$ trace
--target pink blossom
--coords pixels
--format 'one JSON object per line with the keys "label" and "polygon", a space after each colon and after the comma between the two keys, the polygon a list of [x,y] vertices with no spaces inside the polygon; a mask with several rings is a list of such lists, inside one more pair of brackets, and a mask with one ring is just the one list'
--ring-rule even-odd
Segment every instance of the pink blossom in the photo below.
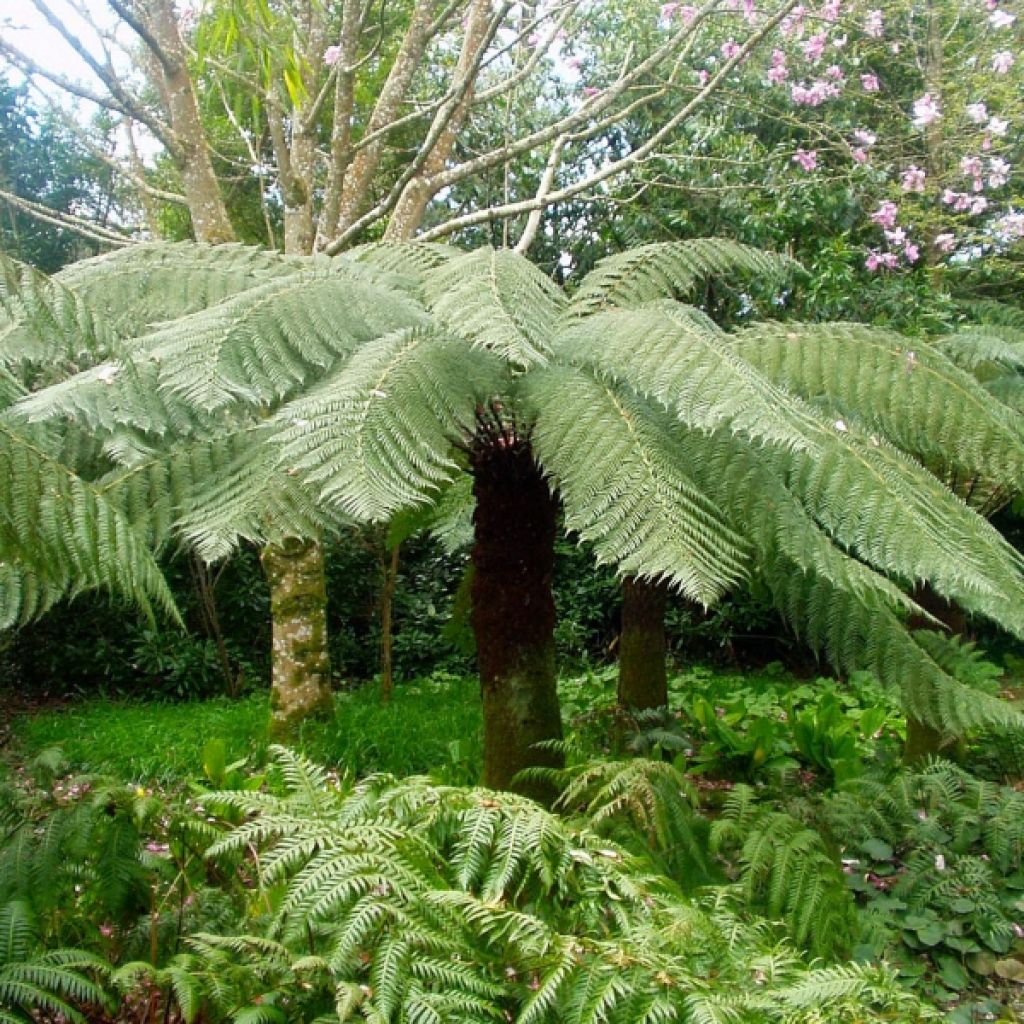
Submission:
{"label": "pink blossom", "polygon": [[601,90],[599,88],[591,86],[587,86],[582,88],[582,93],[585,97],[589,98],[595,96],[600,93]]}
{"label": "pink blossom", "polygon": [[802,48],[805,59],[812,62],[816,62],[821,59],[825,49],[826,43],[826,36],[824,32],[813,34],[804,44]]}
{"label": "pink blossom", "polygon": [[851,155],[854,161],[859,164],[867,163],[868,159],[868,153],[862,148],[858,147],[851,150]]}
{"label": "pink blossom", "polygon": [[1007,120],[996,117],[991,117],[986,128],[990,133],[999,137],[1004,137],[1007,133],[1009,123]]}
{"label": "pink blossom", "polygon": [[853,134],[855,140],[862,145],[869,148],[875,144],[877,140],[877,135],[869,130],[861,129],[856,129]]}
{"label": "pink blossom", "polygon": [[939,234],[935,238],[934,243],[937,250],[944,253],[948,253],[953,251],[955,247],[955,237],[952,233],[947,232]]}
{"label": "pink blossom", "polygon": [[751,22],[755,20],[757,12],[755,0],[743,0],[743,16],[746,21]]}
{"label": "pink blossom", "polygon": [[898,207],[896,203],[886,200],[880,204],[878,210],[869,217],[872,221],[885,229],[891,229],[895,226],[898,213]]}
{"label": "pink blossom", "polygon": [[99,932],[103,937],[108,938],[112,936],[114,931],[113,925],[108,922],[105,922],[99,926]]}
{"label": "pink blossom", "polygon": [[687,4],[679,7],[679,15],[684,24],[688,26],[696,19],[698,12],[698,7]]}
{"label": "pink blossom", "polygon": [[978,196],[973,198],[970,204],[970,214],[973,216],[977,216],[983,213],[988,209],[989,203],[988,199],[983,196]]}
{"label": "pink blossom", "polygon": [[775,84],[782,84],[788,77],[789,72],[785,65],[778,65],[770,68],[767,73],[767,78],[770,83]]}
{"label": "pink blossom", "polygon": [[703,86],[707,84],[710,78],[710,73],[705,69],[699,69],[696,73],[697,80],[700,85]]}
{"label": "pink blossom", "polygon": [[881,10],[875,10],[869,11],[865,20],[864,27],[865,34],[872,38],[878,38],[882,36],[883,32],[883,16]]}
{"label": "pink blossom", "polygon": [[678,2],[668,2],[662,4],[660,10],[660,18],[666,21],[670,20],[675,13],[681,6]]}
{"label": "pink blossom", "polygon": [[982,161],[980,157],[969,155],[962,158],[960,162],[960,169],[963,174],[967,176],[977,178],[982,174]]}
{"label": "pink blossom", "polygon": [[777,48],[773,50],[771,57],[771,63],[772,67],[777,67],[784,66],[787,60],[787,56],[786,52]]}
{"label": "pink blossom", "polygon": [[826,69],[825,74],[826,77],[840,84],[844,84],[846,79],[842,69],[837,65],[831,65]]}
{"label": "pink blossom", "polygon": [[906,231],[901,226],[896,228],[883,231],[886,239],[891,245],[898,246],[903,244],[906,240]]}
{"label": "pink blossom", "polygon": [[815,170],[817,166],[817,155],[815,150],[806,150],[799,148],[792,158],[792,161],[800,165],[803,170],[809,172]]}
{"label": "pink blossom", "polygon": [[338,45],[331,45],[324,51],[323,58],[324,63],[329,67],[333,67],[337,62],[341,55],[341,47]]}
{"label": "pink blossom", "polygon": [[990,14],[989,21],[993,28],[999,29],[1011,27],[1016,20],[1016,16],[1003,10],[996,9]]}
{"label": "pink blossom", "polygon": [[987,105],[983,102],[977,102],[966,106],[965,111],[968,119],[974,123],[979,124],[984,123],[988,118]]}
{"label": "pink blossom", "polygon": [[806,15],[806,9],[802,5],[795,8],[780,24],[779,29],[784,38],[794,34],[802,35],[804,19]]}
{"label": "pink blossom", "polygon": [[990,172],[988,181],[991,188],[999,188],[1007,183],[1011,169],[1011,165],[1005,160],[1001,158],[991,158],[989,162]]}
{"label": "pink blossom", "polygon": [[821,16],[824,21],[832,23],[838,20],[841,13],[841,0],[828,0],[822,7],[821,12]]}
{"label": "pink blossom", "polygon": [[925,93],[922,97],[915,101],[913,108],[914,115],[913,124],[917,127],[925,127],[940,119],[941,115],[941,109],[938,100],[929,93]]}
{"label": "pink blossom", "polygon": [[904,257],[908,263],[914,263],[920,258],[920,250],[917,244],[912,243],[908,243],[903,250]]}
{"label": "pink blossom", "polygon": [[739,55],[741,51],[741,47],[731,38],[721,45],[721,53],[726,60],[730,60]]}
{"label": "pink blossom", "polygon": [[996,225],[999,230],[1009,235],[1017,237],[1024,237],[1024,213],[1012,213],[1006,215],[998,220]]}
{"label": "pink blossom", "polygon": [[840,90],[833,82],[817,79],[808,87],[804,82],[791,84],[791,100],[797,105],[815,107],[819,106],[827,100],[840,95]]}
{"label": "pink blossom", "polygon": [[875,92],[879,91],[880,85],[878,77],[872,73],[864,73],[860,77],[862,88],[867,92]]}
{"label": "pink blossom", "polygon": [[925,186],[926,175],[925,171],[915,165],[911,165],[904,172],[901,179],[901,187],[904,192],[924,192]]}
{"label": "pink blossom", "polygon": [[999,74],[1005,74],[1014,66],[1015,58],[1012,52],[1008,50],[995,52],[992,59],[992,70]]}

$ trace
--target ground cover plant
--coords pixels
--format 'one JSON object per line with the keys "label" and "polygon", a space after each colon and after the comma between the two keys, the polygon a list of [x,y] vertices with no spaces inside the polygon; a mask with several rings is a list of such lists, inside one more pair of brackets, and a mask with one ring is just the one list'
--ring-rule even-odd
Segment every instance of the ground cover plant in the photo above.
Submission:
{"label": "ground cover plant", "polygon": [[[873,678],[798,680],[777,665],[757,674],[698,668],[671,677],[672,705],[660,718],[616,711],[612,667],[562,680],[571,741],[566,769],[546,771],[558,796],[552,814],[520,798],[466,787],[480,770],[479,721],[472,680],[442,674],[403,685],[385,708],[374,689],[338,696],[336,730],[313,722],[299,741],[329,769],[267,745],[264,729],[253,732],[255,701],[176,705],[101,703],[73,706],[20,716],[5,763],[5,837],[0,853],[0,896],[12,903],[27,895],[40,951],[57,948],[79,984],[76,1006],[120,1020],[223,1020],[416,1019],[434,1011],[441,1019],[612,1020],[823,1020],[1014,1019],[1024,905],[1022,799],[1011,786],[970,775],[970,757],[906,769],[899,763],[903,724],[897,700]],[[205,745],[202,758],[168,763],[146,756],[156,730],[170,737],[188,709]],[[855,737],[857,771],[835,771],[798,726],[812,718],[825,734]],[[763,742],[765,720],[780,726],[775,755],[720,756],[723,721],[732,734]],[[698,980],[708,973],[755,983],[742,997]],[[371,716],[393,723],[364,745]],[[74,753],[69,762],[48,744],[60,740]],[[829,749],[850,766],[842,738]],[[699,709],[714,707],[714,725]]]}

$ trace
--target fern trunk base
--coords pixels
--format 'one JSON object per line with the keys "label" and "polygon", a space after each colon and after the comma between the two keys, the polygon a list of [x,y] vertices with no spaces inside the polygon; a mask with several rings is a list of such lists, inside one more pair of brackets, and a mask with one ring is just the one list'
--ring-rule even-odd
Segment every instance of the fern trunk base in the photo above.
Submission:
{"label": "fern trunk base", "polygon": [[328,717],[333,713],[326,619],[326,583],[322,548],[318,543],[294,539],[264,548],[260,559],[270,588],[272,629],[271,735],[277,739],[289,739],[301,722],[314,717]]}
{"label": "fern trunk base", "polygon": [[555,611],[552,588],[557,507],[527,445],[520,442],[506,447],[490,446],[474,454],[475,538],[473,553],[472,614],[481,684],[484,736],[484,784],[495,789],[513,789],[547,803],[554,795],[548,786],[535,783],[512,783],[518,772],[532,766],[561,766],[561,755],[549,749],[537,749],[536,744],[563,738],[557,687],[554,635]]}
{"label": "fern trunk base", "polygon": [[637,710],[647,710],[664,706],[668,704],[665,625],[664,621],[667,593],[666,585],[630,577],[622,581],[622,616],[619,646],[619,671],[617,697],[620,707]]}

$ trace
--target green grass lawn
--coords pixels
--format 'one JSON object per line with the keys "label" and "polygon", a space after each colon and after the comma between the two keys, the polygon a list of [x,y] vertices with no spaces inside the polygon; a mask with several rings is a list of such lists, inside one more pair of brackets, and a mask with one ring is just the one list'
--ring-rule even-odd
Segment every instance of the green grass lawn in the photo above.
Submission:
{"label": "green grass lawn", "polygon": [[[17,756],[30,758],[47,749],[59,746],[72,769],[140,782],[169,783],[201,775],[203,748],[212,738],[224,741],[229,761],[246,758],[255,766],[265,761],[267,746],[268,699],[261,694],[237,700],[223,699],[178,703],[92,699],[16,718],[11,729]],[[440,675],[399,685],[390,704],[382,705],[378,688],[370,686],[337,695],[334,720],[307,724],[293,744],[317,761],[362,775],[381,770],[401,775],[432,772],[451,782],[474,781],[480,761],[480,717],[477,680]]]}

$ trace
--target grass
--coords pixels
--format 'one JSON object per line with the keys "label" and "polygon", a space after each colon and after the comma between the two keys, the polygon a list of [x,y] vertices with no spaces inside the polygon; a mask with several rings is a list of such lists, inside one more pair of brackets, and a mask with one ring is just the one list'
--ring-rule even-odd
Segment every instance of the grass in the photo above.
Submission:
{"label": "grass", "polygon": [[[47,748],[60,747],[72,769],[138,782],[168,784],[202,775],[202,750],[210,739],[223,739],[229,762],[247,757],[255,767],[266,761],[268,704],[265,694],[234,700],[223,698],[181,703],[89,699],[63,708],[19,716],[12,724],[12,738],[20,757],[31,758]],[[383,705],[375,685],[337,695],[335,719],[306,725],[293,745],[317,761],[362,775],[381,770],[401,775],[432,772],[449,783],[475,781],[480,761],[480,712],[476,679],[440,675],[399,685],[391,704]]]}

